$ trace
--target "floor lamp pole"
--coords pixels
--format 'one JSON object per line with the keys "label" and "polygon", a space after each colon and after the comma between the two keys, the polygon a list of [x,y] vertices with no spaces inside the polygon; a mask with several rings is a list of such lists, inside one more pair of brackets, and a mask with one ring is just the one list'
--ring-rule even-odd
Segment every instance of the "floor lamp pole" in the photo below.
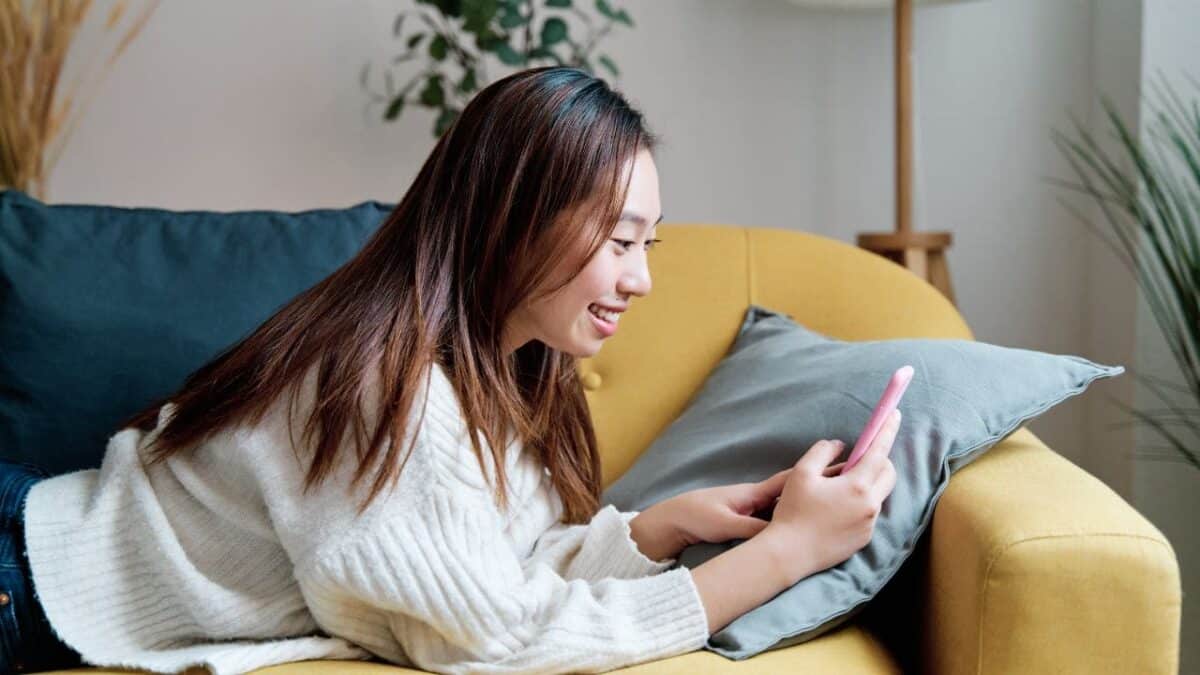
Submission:
{"label": "floor lamp pole", "polygon": [[912,0],[896,0],[894,12],[895,47],[896,157],[896,208],[895,233],[860,233],[857,238],[858,246],[884,256],[905,267],[938,288],[951,302],[955,301],[944,250],[952,243],[951,232],[917,232],[912,227],[913,122],[912,117],[912,66],[913,56],[912,33]]}

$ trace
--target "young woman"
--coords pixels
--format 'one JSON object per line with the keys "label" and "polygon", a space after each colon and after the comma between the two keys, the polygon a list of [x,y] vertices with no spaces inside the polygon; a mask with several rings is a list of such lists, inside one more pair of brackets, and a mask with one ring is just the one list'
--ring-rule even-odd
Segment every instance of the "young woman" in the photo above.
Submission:
{"label": "young woman", "polygon": [[[819,441],[792,467],[765,480],[688,492],[637,513],[599,507],[601,465],[575,361],[598,351],[632,301],[652,290],[647,258],[662,213],[653,154],[657,141],[623,97],[582,70],[554,67],[520,71],[481,90],[437,144],[403,199],[357,255],[186,379],[179,391],[128,419],[109,440],[101,468],[46,478],[27,465],[4,465],[0,473],[8,565],[0,603],[6,669],[87,664],[173,672],[201,664],[218,673],[239,673],[295,659],[378,659],[440,672],[594,672],[696,650],[715,630],[809,574],[843,561],[868,542],[879,506],[896,480],[887,456],[898,421],[887,427],[865,459],[845,476],[836,476],[841,444]],[[694,569],[670,568],[685,545],[737,538],[749,540]],[[752,516],[773,506],[771,522]]]}

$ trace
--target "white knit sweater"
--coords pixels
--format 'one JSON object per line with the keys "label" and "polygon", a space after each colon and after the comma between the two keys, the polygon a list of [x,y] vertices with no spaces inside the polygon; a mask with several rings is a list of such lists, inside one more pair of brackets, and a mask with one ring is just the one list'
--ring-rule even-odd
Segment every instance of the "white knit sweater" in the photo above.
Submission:
{"label": "white knit sweater", "polygon": [[311,406],[315,369],[305,378],[299,406],[289,426],[284,395],[260,425],[236,427],[148,469],[139,460],[140,449],[171,415],[173,403],[162,407],[155,432],[126,428],[110,437],[102,467],[47,478],[30,489],[26,510],[27,547],[35,588],[54,631],[91,665],[172,672],[203,665],[219,675],[241,673],[277,663],[313,659],[382,659],[396,664],[449,673],[525,673],[596,672],[699,649],[708,639],[706,612],[689,571],[644,557],[631,539],[628,521],[636,514],[605,506],[586,525],[559,524],[563,504],[540,463],[515,442],[506,451],[511,510],[500,512],[483,477],[494,475],[489,458],[482,469],[471,451],[459,403],[443,369],[434,366],[424,421],[395,491],[381,493],[360,517],[354,512],[370,481],[348,492],[354,461],[347,461],[313,492],[301,494],[306,463],[297,459],[288,432],[298,441],[306,404]]}

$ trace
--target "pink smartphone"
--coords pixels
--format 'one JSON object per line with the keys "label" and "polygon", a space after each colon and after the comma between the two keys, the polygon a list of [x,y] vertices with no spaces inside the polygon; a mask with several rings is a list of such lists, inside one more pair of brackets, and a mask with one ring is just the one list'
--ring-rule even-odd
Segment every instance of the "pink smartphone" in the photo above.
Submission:
{"label": "pink smartphone", "polygon": [[914,374],[914,368],[910,365],[905,365],[896,371],[890,379],[878,403],[863,430],[860,434],[855,445],[841,472],[843,474],[857,464],[863,455],[869,447],[888,418],[896,408]]}

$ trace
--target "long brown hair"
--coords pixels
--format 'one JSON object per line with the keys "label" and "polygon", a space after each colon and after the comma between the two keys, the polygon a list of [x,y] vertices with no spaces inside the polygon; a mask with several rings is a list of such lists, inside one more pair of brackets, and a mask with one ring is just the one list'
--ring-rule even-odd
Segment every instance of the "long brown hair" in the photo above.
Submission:
{"label": "long brown hair", "polygon": [[[189,375],[180,389],[121,424],[152,430],[161,404],[171,401],[176,410],[146,449],[150,463],[161,461],[229,425],[259,422],[277,398],[290,389],[293,403],[305,372],[315,371],[316,391],[301,443],[318,436],[305,479],[305,491],[322,481],[339,462],[359,458],[352,484],[375,474],[362,511],[401,470],[400,445],[410,432],[405,425],[419,385],[435,361],[444,366],[462,406],[468,435],[482,471],[485,462],[477,434],[482,433],[491,451],[498,502],[508,508],[503,454],[510,432],[541,459],[563,501],[565,523],[585,522],[598,510],[601,482],[599,454],[587,404],[577,377],[577,358],[534,340],[504,355],[503,328],[519,305],[564,287],[611,235],[623,206],[635,154],[659,145],[638,111],[601,79],[574,67],[539,67],[516,72],[479,91],[440,139],[399,203],[354,258],[286,304],[250,334]],[[365,402],[384,414],[367,414],[362,399],[371,367],[378,370],[378,400]],[[342,443],[349,425],[353,425],[354,453]],[[561,263],[570,272],[563,279],[550,280]],[[367,417],[377,421],[368,434]]]}

